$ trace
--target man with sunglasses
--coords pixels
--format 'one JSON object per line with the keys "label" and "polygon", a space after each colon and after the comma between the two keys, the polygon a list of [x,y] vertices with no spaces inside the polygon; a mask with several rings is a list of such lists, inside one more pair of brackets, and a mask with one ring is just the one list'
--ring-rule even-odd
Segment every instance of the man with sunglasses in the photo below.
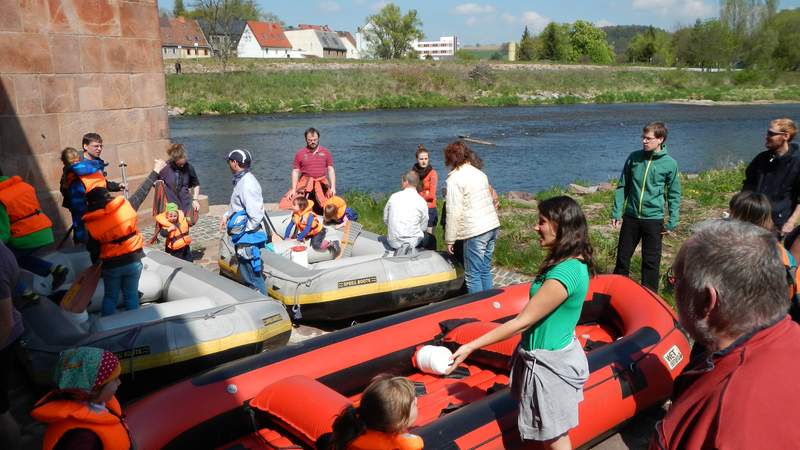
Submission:
{"label": "man with sunglasses", "polygon": [[[630,268],[630,260],[639,242],[642,241],[642,284],[655,292],[658,292],[659,273],[662,245],[662,235],[675,229],[678,223],[681,193],[677,162],[668,154],[665,142],[667,138],[667,128],[662,122],[653,122],[644,127],[642,137],[642,149],[631,153],[625,163],[616,188],[611,223],[614,228],[621,228],[618,243],[616,265],[613,273],[628,276]],[[664,216],[667,208],[669,212],[668,222],[664,225]]]}
{"label": "man with sunglasses", "polygon": [[758,154],[747,167],[743,184],[742,191],[751,191],[764,194],[769,198],[772,209],[772,218],[775,229],[779,235],[784,236],[791,232],[800,219],[800,208],[797,203],[800,196],[800,153],[797,144],[791,142],[798,131],[792,119],[782,118],[771,121],[767,130],[765,142],[766,150]]}

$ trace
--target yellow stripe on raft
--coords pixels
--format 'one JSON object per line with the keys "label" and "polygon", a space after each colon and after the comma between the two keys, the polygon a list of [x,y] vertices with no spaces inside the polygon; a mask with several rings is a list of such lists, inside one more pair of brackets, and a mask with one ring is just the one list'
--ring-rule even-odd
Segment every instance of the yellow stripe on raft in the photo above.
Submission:
{"label": "yellow stripe on raft", "polygon": [[300,304],[308,304],[328,302],[344,299],[367,295],[391,292],[396,290],[407,289],[437,283],[451,281],[457,279],[457,274],[455,270],[450,271],[377,283],[354,286],[327,291],[312,293],[301,294],[296,297],[291,293],[285,293],[276,291],[272,289],[268,290],[270,296],[288,305],[294,305],[296,302]]}
{"label": "yellow stripe on raft", "polygon": [[[154,354],[134,356],[133,361],[134,365],[133,371],[143,370],[170,365],[213,354],[237,347],[265,341],[272,337],[291,330],[292,326],[290,321],[282,320],[258,329],[237,334],[218,339],[176,349],[166,352]],[[122,374],[130,373],[131,358],[120,357]]]}

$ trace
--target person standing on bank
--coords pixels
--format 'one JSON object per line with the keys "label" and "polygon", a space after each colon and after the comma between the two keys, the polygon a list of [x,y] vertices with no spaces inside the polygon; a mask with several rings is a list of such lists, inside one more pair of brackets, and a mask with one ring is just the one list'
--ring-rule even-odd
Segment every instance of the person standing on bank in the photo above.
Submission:
{"label": "person standing on bank", "polygon": [[193,212],[199,211],[200,206],[198,200],[200,189],[199,181],[194,168],[188,161],[188,156],[183,144],[174,143],[167,149],[168,159],[168,163],[159,174],[159,179],[164,181],[166,188],[165,190],[168,203],[173,203],[177,205],[179,210],[188,218],[195,217]]}
{"label": "person standing on bank", "polygon": [[[662,246],[662,236],[672,232],[678,224],[681,195],[681,189],[677,162],[666,152],[667,128],[662,122],[653,122],[644,127],[642,137],[642,150],[631,153],[625,163],[616,188],[612,214],[611,225],[615,228],[621,227],[618,244],[615,274],[629,275],[631,258],[639,242],[642,241],[642,255],[641,284],[655,292],[658,291],[660,265]],[[667,209],[669,213],[668,222],[664,225],[664,216]]]}
{"label": "person standing on bank", "polygon": [[250,171],[252,160],[250,152],[246,150],[237,149],[230,152],[226,158],[230,169],[233,175],[233,189],[228,209],[224,215],[220,224],[220,231],[226,230],[236,250],[239,271],[243,284],[262,293],[267,294],[261,266],[260,249],[266,245],[268,238],[262,227],[264,216],[262,189],[258,181]]}
{"label": "person standing on bank", "polygon": [[438,213],[436,201],[436,196],[438,180],[438,174],[430,164],[429,157],[429,153],[423,144],[419,144],[416,154],[417,163],[412,167],[420,178],[419,193],[427,203],[428,211],[427,233],[433,235],[433,230],[438,222]]}
{"label": "person standing on bank", "polygon": [[455,141],[444,149],[445,164],[452,168],[447,177],[445,242],[449,253],[454,254],[456,241],[463,240],[464,266],[464,274],[466,286],[469,293],[478,292],[492,288],[493,284],[491,269],[492,258],[500,224],[487,176],[481,171],[482,161],[461,141]]}
{"label": "person standing on bank", "polygon": [[559,196],[542,201],[538,206],[539,220],[534,229],[538,233],[540,244],[548,253],[531,286],[529,301],[517,316],[479,338],[460,347],[452,356],[450,373],[474,351],[523,333],[513,359],[510,390],[519,403],[518,427],[522,441],[537,441],[546,449],[571,449],[571,443],[567,432],[578,425],[578,405],[583,399],[583,386],[590,375],[587,358],[574,332],[588,291],[590,277],[594,276],[593,251],[589,239],[587,222],[579,205],[571,197]]}

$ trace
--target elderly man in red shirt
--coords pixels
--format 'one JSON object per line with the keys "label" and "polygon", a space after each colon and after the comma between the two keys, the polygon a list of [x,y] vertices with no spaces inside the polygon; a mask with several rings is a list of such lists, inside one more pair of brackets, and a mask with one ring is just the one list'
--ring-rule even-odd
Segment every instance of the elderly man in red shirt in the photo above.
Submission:
{"label": "elderly man in red shirt", "polygon": [[328,199],[336,194],[336,179],[332,156],[329,150],[319,144],[321,134],[314,128],[310,128],[305,131],[306,146],[298,150],[295,155],[291,177],[291,189],[285,198],[288,202],[281,201],[282,206],[286,203],[291,204],[291,200],[298,195],[309,194],[309,199],[314,201],[315,212],[321,214]]}
{"label": "elderly man in red shirt", "polygon": [[674,266],[676,302],[681,324],[692,337],[708,351],[697,356],[675,382],[674,401],[664,419],[657,424],[651,449],[784,449],[800,447],[800,430],[796,420],[800,399],[797,378],[800,368],[800,327],[787,316],[787,274],[780,257],[774,235],[763,228],[733,220],[714,220],[702,223],[680,249]]}

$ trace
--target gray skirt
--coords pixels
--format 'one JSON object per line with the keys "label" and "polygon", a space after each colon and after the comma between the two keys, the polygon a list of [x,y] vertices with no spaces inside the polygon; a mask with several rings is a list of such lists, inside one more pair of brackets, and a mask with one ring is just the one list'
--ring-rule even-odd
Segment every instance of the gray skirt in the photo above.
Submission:
{"label": "gray skirt", "polygon": [[572,342],[564,348],[556,351],[541,350],[527,351],[519,345],[514,357],[511,375],[511,392],[519,402],[518,427],[522,440],[547,441],[560,437],[578,425],[578,405],[583,399],[583,386],[589,375],[588,362],[586,356],[577,339],[573,338]]}

